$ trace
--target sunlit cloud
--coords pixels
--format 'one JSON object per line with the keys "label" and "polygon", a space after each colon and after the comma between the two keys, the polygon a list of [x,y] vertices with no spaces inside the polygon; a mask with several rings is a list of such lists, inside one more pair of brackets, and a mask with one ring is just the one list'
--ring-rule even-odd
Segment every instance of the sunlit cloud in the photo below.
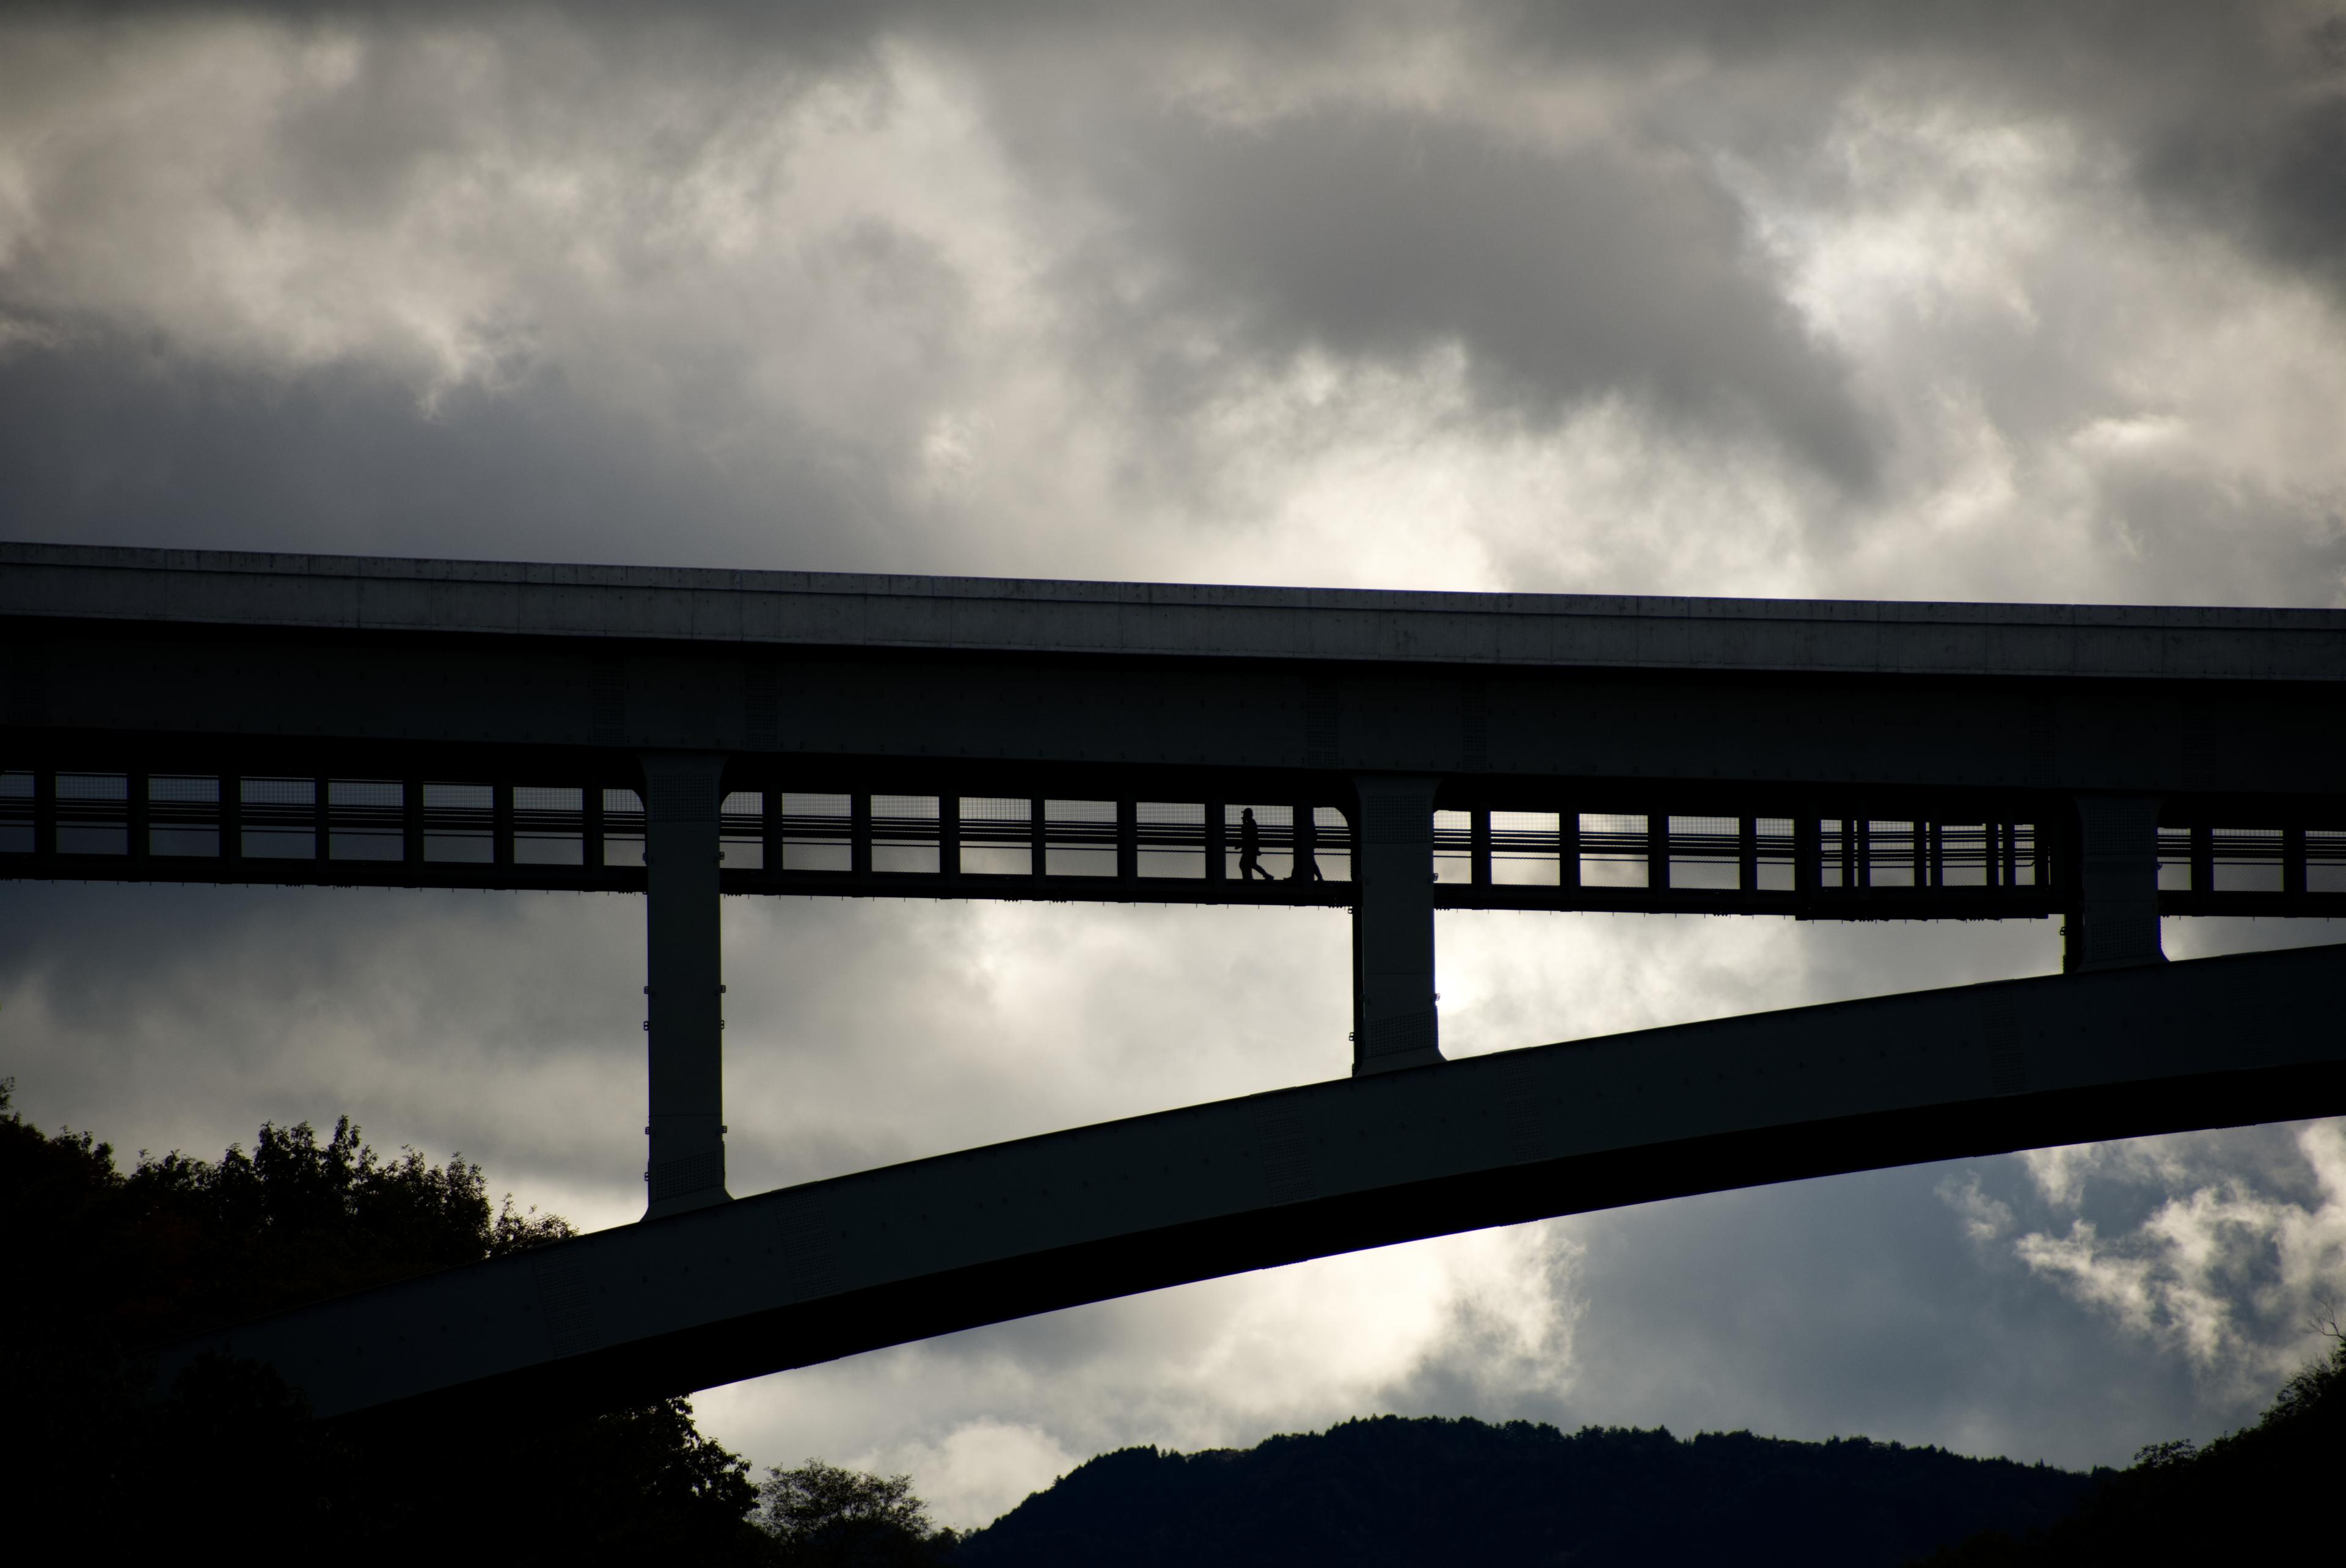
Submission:
{"label": "sunlit cloud", "polygon": [[[2170,1139],[2031,1152],[2022,1156],[2048,1207],[2069,1217],[2066,1229],[2031,1230],[2010,1243],[2018,1258],[2136,1335],[2185,1356],[2202,1374],[2252,1392],[2269,1387],[2306,1359],[2308,1324],[2346,1285],[2346,1130],[2335,1123],[2314,1123],[2295,1131],[2296,1169],[2268,1173],[2229,1169],[2194,1140]],[[2133,1225],[2106,1227],[2082,1215],[2091,1187],[2115,1186],[2154,1203],[2149,1213]]]}

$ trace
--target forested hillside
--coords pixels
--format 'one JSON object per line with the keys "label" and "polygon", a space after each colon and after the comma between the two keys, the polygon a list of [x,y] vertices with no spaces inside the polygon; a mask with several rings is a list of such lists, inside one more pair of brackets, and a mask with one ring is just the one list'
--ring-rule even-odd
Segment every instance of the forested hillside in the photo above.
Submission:
{"label": "forested hillside", "polygon": [[1894,1564],[1985,1530],[2025,1531],[2068,1515],[2089,1497],[2095,1479],[2065,1471],[1853,1439],[1815,1444],[1725,1433],[1679,1441],[1666,1431],[1586,1430],[1570,1435],[1545,1425],[1386,1417],[1344,1423],[1322,1434],[1276,1437],[1252,1449],[1185,1454],[1135,1448],[1094,1459],[965,1542],[956,1561],[972,1568],[1057,1568],[1111,1562],[1144,1567],[1209,1564],[1222,1568],[1329,1561],[1363,1568],[1455,1563],[1586,1565],[1701,1563]]}
{"label": "forested hillside", "polygon": [[2318,1326],[2331,1342],[2327,1358],[2291,1379],[2257,1424],[2199,1448],[2185,1441],[2146,1448],[2129,1470],[2106,1475],[2081,1512],[2044,1530],[1976,1537],[1930,1559],[1931,1568],[2052,1568],[2055,1565],[2102,1564],[2137,1568],[2146,1563],[2334,1561],[2341,1555],[2340,1483],[2346,1471],[2346,1338],[2334,1316]]}

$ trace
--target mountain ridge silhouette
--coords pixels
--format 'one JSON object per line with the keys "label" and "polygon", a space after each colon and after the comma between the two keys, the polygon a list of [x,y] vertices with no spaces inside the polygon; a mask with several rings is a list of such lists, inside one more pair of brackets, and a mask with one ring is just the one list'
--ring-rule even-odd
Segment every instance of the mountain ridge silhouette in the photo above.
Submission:
{"label": "mountain ridge silhouette", "polygon": [[1665,1429],[1584,1428],[1571,1434],[1543,1423],[1384,1415],[1343,1421],[1323,1432],[1275,1436],[1250,1449],[1181,1452],[1134,1447],[1097,1456],[964,1540],[954,1561],[969,1568],[1016,1563],[1032,1568],[1114,1561],[1137,1568],[1211,1562],[1223,1568],[1313,1561],[1372,1566],[1437,1563],[1797,1563],[1824,1568],[1905,1563],[1988,1531],[2019,1534],[2049,1527],[2084,1506],[2103,1476],[1851,1437],[1813,1443],[1731,1431],[1680,1440]]}

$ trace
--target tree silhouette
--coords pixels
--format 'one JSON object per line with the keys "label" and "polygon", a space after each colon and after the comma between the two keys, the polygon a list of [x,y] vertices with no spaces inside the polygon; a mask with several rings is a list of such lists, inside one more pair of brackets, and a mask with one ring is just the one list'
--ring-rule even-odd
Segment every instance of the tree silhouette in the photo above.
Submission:
{"label": "tree silhouette", "polygon": [[296,1393],[265,1367],[200,1361],[158,1400],[145,1349],[210,1326],[542,1244],[572,1234],[562,1219],[490,1203],[480,1167],[456,1157],[438,1166],[413,1148],[382,1159],[345,1117],[322,1139],[310,1124],[262,1126],[250,1154],[233,1145],[214,1162],[173,1152],[118,1172],[111,1147],[85,1133],[41,1134],[12,1109],[13,1082],[0,1082],[0,1230],[11,1287],[0,1294],[0,1376],[9,1447],[22,1458],[11,1477],[11,1529],[26,1541],[56,1536],[100,1557],[199,1544],[244,1544],[279,1531],[321,1530],[384,1557],[407,1549],[474,1556],[511,1550],[590,1563],[658,1555],[708,1563],[770,1561],[771,1545],[746,1519],[757,1497],[744,1461],[697,1432],[685,1400],[580,1412],[505,1402],[328,1424],[311,1421]]}
{"label": "tree silhouette", "polygon": [[760,1487],[756,1522],[775,1540],[782,1563],[834,1568],[913,1568],[949,1562],[957,1538],[952,1531],[933,1530],[907,1475],[882,1477],[845,1469],[811,1458],[794,1471],[773,1468]]}

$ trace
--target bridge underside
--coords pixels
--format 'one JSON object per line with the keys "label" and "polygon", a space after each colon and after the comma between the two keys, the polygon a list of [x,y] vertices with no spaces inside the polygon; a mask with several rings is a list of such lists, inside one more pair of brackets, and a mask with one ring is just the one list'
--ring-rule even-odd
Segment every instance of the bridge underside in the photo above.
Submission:
{"label": "bridge underside", "polygon": [[2334,1005],[2346,983],[2346,945],[1979,985],[1771,1013],[1503,1053],[1431,1068],[1335,1081],[980,1148],[744,1198],[315,1306],[170,1348],[164,1374],[209,1351],[274,1363],[330,1418],[422,1400],[519,1396],[605,1400],[678,1393],[997,1321],[1222,1275],[1453,1232],[1731,1187],[2080,1141],[2346,1113],[2346,1038]]}

